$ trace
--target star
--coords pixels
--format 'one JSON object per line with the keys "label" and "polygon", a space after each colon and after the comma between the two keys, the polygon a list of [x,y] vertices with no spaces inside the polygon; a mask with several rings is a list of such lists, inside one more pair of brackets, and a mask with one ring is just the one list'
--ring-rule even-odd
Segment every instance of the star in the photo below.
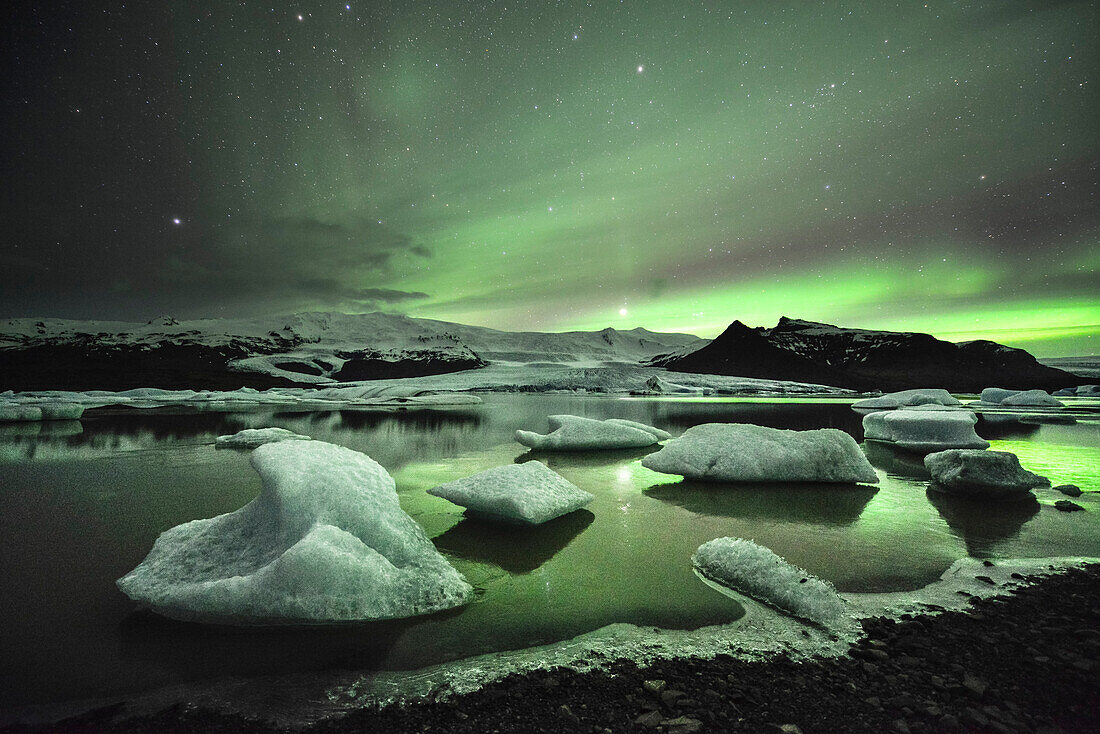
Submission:
{"label": "star", "polygon": [[643,73],[644,71],[644,65],[638,65],[637,68],[637,73]]}
{"label": "star", "polygon": [[172,222],[176,225],[180,225],[182,224],[182,220],[181,219],[177,217],[178,218],[173,218]]}

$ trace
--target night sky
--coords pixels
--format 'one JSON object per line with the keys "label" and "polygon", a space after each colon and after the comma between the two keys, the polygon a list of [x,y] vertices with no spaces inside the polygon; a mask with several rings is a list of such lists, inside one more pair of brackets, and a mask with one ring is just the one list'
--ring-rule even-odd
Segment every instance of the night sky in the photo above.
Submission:
{"label": "night sky", "polygon": [[1098,5],[1092,2],[534,2],[212,2],[204,3],[57,3],[9,10],[4,41],[0,316],[133,319],[260,315],[305,310],[388,311],[514,330],[645,328],[713,336],[735,319],[769,327],[782,315],[859,327],[926,331],[951,340],[989,338],[1045,355],[1100,354],[1097,49]]}

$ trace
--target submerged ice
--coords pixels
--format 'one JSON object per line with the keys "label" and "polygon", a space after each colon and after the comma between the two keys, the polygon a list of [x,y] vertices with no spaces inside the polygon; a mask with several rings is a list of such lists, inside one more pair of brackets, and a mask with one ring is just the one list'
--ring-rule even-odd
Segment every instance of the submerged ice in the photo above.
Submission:
{"label": "submerged ice", "polygon": [[878,483],[877,475],[854,439],[845,432],[832,428],[801,431],[776,429],[748,424],[709,423],[692,427],[658,451],[643,458],[641,464],[652,471],[681,475],[690,479],[725,482],[775,482]]}
{"label": "submerged ice", "polygon": [[324,623],[408,617],[447,609],[467,603],[473,589],[439,553],[417,523],[400,508],[393,480],[381,466],[364,454],[320,441],[285,441],[259,446],[249,459],[263,481],[260,495],[242,509],[221,516],[185,523],[162,533],[143,562],[117,582],[120,589],[136,601],[172,618],[236,624]]}
{"label": "submerged ice", "polygon": [[530,461],[522,463],[495,467],[466,478],[447,483],[428,490],[429,494],[440,497],[482,516],[511,523],[538,525],[583,507],[594,499],[593,495],[577,487],[541,462]]}
{"label": "submerged ice", "polygon": [[693,564],[706,577],[720,584],[806,619],[826,625],[846,612],[845,604],[832,585],[789,563],[767,548],[741,538],[723,537],[705,543],[698,548],[692,558]]}

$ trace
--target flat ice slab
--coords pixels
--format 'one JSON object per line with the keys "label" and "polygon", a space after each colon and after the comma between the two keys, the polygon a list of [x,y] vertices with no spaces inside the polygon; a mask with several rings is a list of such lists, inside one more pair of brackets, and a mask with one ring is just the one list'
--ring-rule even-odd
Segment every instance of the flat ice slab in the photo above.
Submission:
{"label": "flat ice slab", "polygon": [[802,431],[776,429],[748,424],[709,423],[692,427],[658,451],[643,458],[642,465],[654,471],[681,475],[690,479],[725,482],[787,482],[878,483],[878,477],[855,440],[845,432],[832,428]]}
{"label": "flat ice slab", "polygon": [[950,448],[986,449],[991,445],[976,434],[974,427],[978,418],[971,412],[937,405],[923,406],[871,413],[864,416],[863,426],[866,439],[884,441],[910,451],[938,451]]}
{"label": "flat ice slab", "polygon": [[492,468],[474,475],[429,489],[428,493],[445,499],[484,517],[512,523],[538,525],[583,507],[594,499],[593,495],[577,487],[541,462],[530,461]]}
{"label": "flat ice slab", "polygon": [[952,449],[927,455],[924,460],[925,466],[932,475],[932,488],[945,493],[972,497],[994,499],[1025,499],[1032,496],[1030,490],[1037,487],[1049,486],[1049,482],[1046,478],[1023,469],[1016,455],[1008,452],[961,449]]}
{"label": "flat ice slab", "polygon": [[245,429],[235,434],[216,437],[215,445],[220,448],[254,448],[269,443],[290,440],[310,440],[310,436],[300,435],[286,429],[274,427],[255,429]]}
{"label": "flat ice slab", "polygon": [[703,575],[721,585],[733,589],[797,616],[826,625],[844,615],[847,607],[832,585],[789,563],[767,548],[746,539],[723,537],[705,543],[698,548],[692,558],[693,564]]}
{"label": "flat ice slab", "polygon": [[904,406],[913,406],[935,404],[949,406],[958,406],[962,403],[945,389],[919,388],[895,392],[854,402],[851,406],[855,409],[892,409]]}
{"label": "flat ice slab", "polygon": [[120,589],[137,602],[172,618],[232,624],[317,624],[407,617],[439,611],[467,603],[473,589],[437,551],[418,524],[400,508],[394,482],[385,469],[364,454],[320,441],[285,441],[259,446],[249,458],[262,480],[261,495],[241,509],[221,516],[182,524],[162,533],[143,562],[117,582]]}
{"label": "flat ice slab", "polygon": [[555,415],[548,418],[551,433],[544,435],[518,429],[514,435],[517,442],[536,450],[587,450],[620,449],[650,446],[662,440],[659,435],[669,436],[666,432],[649,426],[621,419],[599,420],[571,415]]}

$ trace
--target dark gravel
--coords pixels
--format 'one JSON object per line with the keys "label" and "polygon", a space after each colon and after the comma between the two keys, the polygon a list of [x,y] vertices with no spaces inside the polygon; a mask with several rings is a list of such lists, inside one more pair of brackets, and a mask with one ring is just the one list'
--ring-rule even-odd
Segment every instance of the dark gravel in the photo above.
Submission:
{"label": "dark gravel", "polygon": [[[643,669],[621,662],[605,673],[578,673],[562,668],[509,677],[473,693],[442,702],[364,710],[314,727],[311,732],[470,732],[481,734],[496,732],[799,732],[1100,732],[1100,688],[1097,660],[1100,655],[1100,565],[1043,580],[999,600],[974,601],[967,612],[865,621],[865,638],[842,658],[794,662],[782,655],[763,662],[747,662],[724,656],[709,660],[669,660]],[[255,722],[176,707],[146,719],[110,724],[112,711],[100,711],[54,726],[50,732],[260,732],[273,730]]]}

